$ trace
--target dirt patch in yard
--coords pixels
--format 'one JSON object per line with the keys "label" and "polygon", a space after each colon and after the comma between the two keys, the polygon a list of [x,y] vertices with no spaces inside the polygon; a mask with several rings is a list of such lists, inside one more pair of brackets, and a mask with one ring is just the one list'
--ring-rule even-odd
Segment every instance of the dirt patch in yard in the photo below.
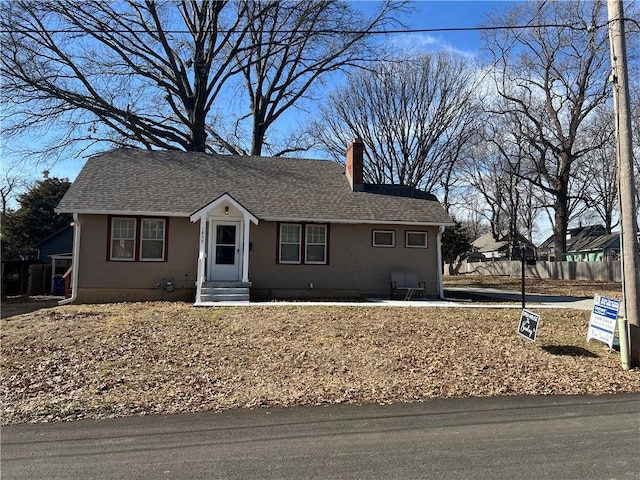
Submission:
{"label": "dirt patch in yard", "polygon": [[195,308],[187,303],[145,303],[55,307],[1,321],[2,357],[0,387],[3,400],[3,424],[241,408],[344,403],[379,403],[420,401],[432,398],[535,394],[601,394],[640,391],[640,371],[622,371],[618,353],[597,342],[585,343],[589,312],[569,310],[544,310],[537,341],[533,344],[516,335],[519,311],[489,309],[287,306]]}

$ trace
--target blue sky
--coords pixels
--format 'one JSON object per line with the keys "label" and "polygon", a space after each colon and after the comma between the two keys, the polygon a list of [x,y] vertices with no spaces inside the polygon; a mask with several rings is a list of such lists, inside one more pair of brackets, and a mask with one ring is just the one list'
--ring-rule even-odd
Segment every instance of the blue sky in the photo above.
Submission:
{"label": "blue sky", "polygon": [[[511,1],[462,1],[450,0],[448,1],[416,1],[412,3],[417,12],[404,20],[410,28],[419,29],[448,28],[470,28],[477,27],[482,21],[484,15],[496,9],[501,9],[515,3]],[[430,51],[435,51],[444,49],[453,50],[468,55],[476,56],[479,52],[479,31],[462,31],[460,32],[444,32],[412,33],[405,36],[405,40],[418,47]],[[395,34],[390,41],[398,41]]]}
{"label": "blue sky", "polygon": [[[432,1],[412,1],[414,13],[401,19],[410,29],[457,28],[476,27],[482,20],[483,15],[495,9],[504,8],[515,2],[503,1],[470,1],[466,0]],[[454,51],[471,56],[479,56],[479,36],[477,31],[459,32],[400,33],[389,36],[388,41],[396,43],[401,47],[411,45],[421,50],[433,52],[445,49]],[[73,181],[84,163],[84,159],[73,159],[60,162],[53,166],[49,170],[51,176],[66,177]],[[377,2],[371,1],[354,1],[354,6],[366,10],[375,8]],[[44,167],[34,169],[32,173],[34,178],[39,178]]]}

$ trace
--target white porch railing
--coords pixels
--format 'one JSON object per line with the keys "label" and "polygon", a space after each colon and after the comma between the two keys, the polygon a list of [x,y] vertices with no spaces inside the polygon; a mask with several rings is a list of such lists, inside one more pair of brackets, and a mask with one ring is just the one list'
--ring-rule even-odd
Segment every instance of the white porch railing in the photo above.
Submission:
{"label": "white porch railing", "polygon": [[207,257],[206,252],[199,252],[198,264],[196,286],[196,302],[200,301],[202,294],[202,288],[203,284],[206,280],[206,267],[205,269],[206,263],[206,259]]}

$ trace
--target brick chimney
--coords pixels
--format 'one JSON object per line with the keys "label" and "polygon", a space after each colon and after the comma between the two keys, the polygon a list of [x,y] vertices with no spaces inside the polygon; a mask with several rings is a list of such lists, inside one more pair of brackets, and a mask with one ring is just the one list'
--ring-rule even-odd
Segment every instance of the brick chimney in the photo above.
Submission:
{"label": "brick chimney", "polygon": [[364,188],[363,173],[363,162],[364,146],[360,138],[354,138],[346,153],[346,176],[353,191],[362,191]]}

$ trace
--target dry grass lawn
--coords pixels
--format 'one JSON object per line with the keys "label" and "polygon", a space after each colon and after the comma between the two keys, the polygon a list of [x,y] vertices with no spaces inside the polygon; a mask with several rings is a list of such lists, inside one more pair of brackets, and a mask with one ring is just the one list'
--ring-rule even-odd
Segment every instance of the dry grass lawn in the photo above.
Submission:
{"label": "dry grass lawn", "polygon": [[598,394],[640,391],[640,371],[622,371],[618,353],[597,342],[585,343],[589,312],[570,310],[543,310],[537,342],[528,342],[517,335],[518,310],[422,308],[284,306],[196,308],[184,303],[136,303],[56,307],[1,320],[2,356],[0,379],[4,424],[225,409],[318,404],[408,402],[447,397],[540,394]]}

